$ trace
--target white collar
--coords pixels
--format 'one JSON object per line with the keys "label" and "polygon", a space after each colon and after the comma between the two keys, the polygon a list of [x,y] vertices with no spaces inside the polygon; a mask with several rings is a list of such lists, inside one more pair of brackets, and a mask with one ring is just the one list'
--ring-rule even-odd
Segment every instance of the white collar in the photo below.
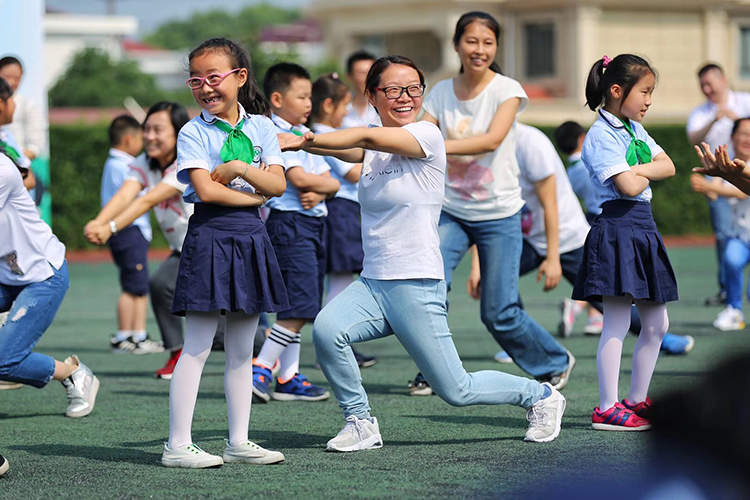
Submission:
{"label": "white collar", "polygon": [[600,113],[604,119],[608,124],[617,128],[625,128],[625,126],[621,119],[615,115],[607,111],[603,108],[599,108]]}
{"label": "white collar", "polygon": [[271,118],[274,124],[281,129],[289,131],[296,130],[303,132],[305,132],[310,129],[301,124],[297,125],[293,125],[278,115],[272,112]]}
{"label": "white collar", "polygon": [[[229,124],[229,122],[210,113],[202,109],[201,113],[201,117],[206,123],[211,124],[215,122],[216,120],[220,120],[226,123],[232,127],[236,126],[236,124],[234,125]],[[248,117],[248,115],[243,106],[238,102],[239,111],[238,124],[241,119]]]}
{"label": "white collar", "polygon": [[114,148],[110,148],[109,152],[109,156],[116,157],[128,161],[129,163],[136,159],[135,158],[135,157],[121,150]]}

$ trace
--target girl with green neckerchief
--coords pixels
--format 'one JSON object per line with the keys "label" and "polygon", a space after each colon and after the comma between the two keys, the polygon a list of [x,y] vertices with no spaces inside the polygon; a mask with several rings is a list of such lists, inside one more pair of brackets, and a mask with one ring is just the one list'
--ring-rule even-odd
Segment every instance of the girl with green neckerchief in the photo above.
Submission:
{"label": "girl with green neckerchief", "polygon": [[[587,134],[583,145],[582,158],[602,205],[602,213],[593,222],[584,247],[584,258],[573,292],[573,299],[603,302],[604,325],[597,353],[597,368],[599,379],[599,405],[592,413],[592,427],[597,430],[640,431],[650,429],[648,414],[651,402],[647,395],[662,340],[668,328],[666,302],[678,299],[676,280],[662,240],[652,216],[650,182],[669,178],[676,173],[670,158],[648,134],[640,123],[651,105],[656,79],[655,72],[643,58],[627,53],[612,59],[605,56],[593,65],[586,84],[587,105],[600,115]],[[620,401],[617,392],[623,341],[629,327],[632,303],[636,305],[642,321],[642,328],[634,349],[630,393]]]}
{"label": "girl with green neckerchief", "polygon": [[[247,54],[233,42],[220,38],[205,41],[189,54],[190,77],[186,82],[202,112],[180,130],[177,141],[177,179],[188,185],[184,194],[185,201],[194,203],[194,214],[190,218],[182,249],[172,312],[186,317],[185,341],[170,385],[170,434],[162,455],[162,465],[169,467],[200,468],[220,466],[224,463],[269,464],[284,461],[284,454],[262,448],[247,438],[252,392],[251,384],[253,339],[261,312],[276,312],[288,307],[287,295],[274,251],[257,209],[270,196],[279,196],[285,189],[284,165],[274,126],[268,117],[265,102],[254,81]],[[207,453],[192,442],[191,427],[201,373],[210,351],[219,316],[226,315],[225,352],[225,392],[228,412],[229,434],[222,457]]]}

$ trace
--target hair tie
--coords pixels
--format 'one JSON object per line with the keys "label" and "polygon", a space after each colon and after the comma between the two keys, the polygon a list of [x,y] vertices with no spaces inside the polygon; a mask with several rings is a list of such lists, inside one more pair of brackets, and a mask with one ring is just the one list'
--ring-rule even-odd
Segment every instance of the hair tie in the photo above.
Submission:
{"label": "hair tie", "polygon": [[603,67],[604,68],[606,68],[612,61],[612,59],[605,55],[602,57]]}
{"label": "hair tie", "polygon": [[334,72],[330,74],[330,77],[337,80],[339,79],[339,76],[337,72]]}

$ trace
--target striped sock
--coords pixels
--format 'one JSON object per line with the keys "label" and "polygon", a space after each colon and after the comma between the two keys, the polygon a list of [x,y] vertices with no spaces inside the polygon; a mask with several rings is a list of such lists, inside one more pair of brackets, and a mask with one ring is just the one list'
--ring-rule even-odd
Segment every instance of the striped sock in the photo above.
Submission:
{"label": "striped sock", "polygon": [[299,372],[300,344],[301,335],[298,333],[281,354],[280,359],[280,371],[278,376],[279,380],[283,383],[291,379],[296,374]]}
{"label": "striped sock", "polygon": [[271,328],[271,332],[264,343],[256,359],[255,363],[265,367],[270,370],[285,348],[296,338],[298,338],[299,334],[281,326],[276,322]]}

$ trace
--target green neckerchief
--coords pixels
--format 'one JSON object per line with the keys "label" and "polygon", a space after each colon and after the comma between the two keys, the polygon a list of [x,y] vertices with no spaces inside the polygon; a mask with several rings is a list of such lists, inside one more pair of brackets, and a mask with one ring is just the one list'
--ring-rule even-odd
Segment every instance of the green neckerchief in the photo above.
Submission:
{"label": "green neckerchief", "polygon": [[21,157],[20,153],[6,142],[0,139],[0,153],[4,154],[12,160],[15,165],[21,168]]}
{"label": "green neckerchief", "polygon": [[226,139],[221,149],[220,154],[222,161],[226,162],[237,159],[245,162],[251,164],[255,156],[254,150],[254,146],[250,139],[242,130],[244,123],[243,117],[234,128],[217,118],[213,123],[217,127],[228,134]]}
{"label": "green neckerchief", "polygon": [[633,166],[637,164],[641,164],[650,163],[652,160],[652,153],[647,143],[646,142],[636,138],[632,126],[628,120],[624,119],[622,122],[626,131],[628,132],[632,139],[630,144],[627,149],[626,156],[626,160],[629,166]]}

